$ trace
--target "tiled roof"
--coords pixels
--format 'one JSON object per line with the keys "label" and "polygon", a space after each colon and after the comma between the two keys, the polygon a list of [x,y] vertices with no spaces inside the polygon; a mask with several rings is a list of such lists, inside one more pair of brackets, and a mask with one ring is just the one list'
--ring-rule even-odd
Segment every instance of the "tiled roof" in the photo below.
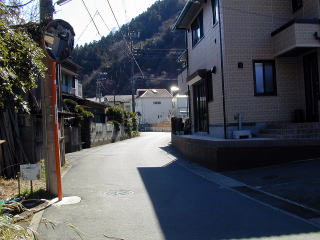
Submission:
{"label": "tiled roof", "polygon": [[[142,89],[146,91],[138,98],[172,98],[172,95],[165,89],[144,89]],[[138,90],[139,92],[139,89]]]}

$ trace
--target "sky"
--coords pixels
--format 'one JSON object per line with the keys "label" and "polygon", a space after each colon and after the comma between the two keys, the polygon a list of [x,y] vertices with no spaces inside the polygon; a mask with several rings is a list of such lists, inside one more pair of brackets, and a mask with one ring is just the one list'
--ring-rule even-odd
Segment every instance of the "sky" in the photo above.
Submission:
{"label": "sky", "polygon": [[[98,33],[84,5],[81,0],[73,0],[61,6],[55,5],[56,13],[54,15],[54,19],[62,19],[70,23],[74,30],[76,35],[75,38],[75,45],[82,45],[101,38]],[[101,36],[107,36],[110,31],[114,31],[118,29],[116,22],[109,7],[107,0],[83,0],[89,11],[94,19]],[[156,0],[109,0],[120,26],[128,22],[133,18],[137,16],[148,9]],[[101,16],[95,12],[98,10]]]}

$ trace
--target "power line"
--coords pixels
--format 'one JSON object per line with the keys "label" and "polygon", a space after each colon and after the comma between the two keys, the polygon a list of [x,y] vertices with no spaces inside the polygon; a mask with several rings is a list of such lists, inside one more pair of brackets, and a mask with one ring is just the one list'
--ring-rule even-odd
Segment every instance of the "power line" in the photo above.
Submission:
{"label": "power line", "polygon": [[[75,43],[75,45],[76,45],[87,29],[92,22],[92,20],[90,20],[90,21],[86,26],[79,36]],[[94,15],[93,18],[97,15],[98,11],[99,10],[97,10]]]}
{"label": "power line", "polygon": [[120,25],[117,19],[110,3],[109,0],[106,0],[112,13],[115,20],[119,29],[119,31],[121,34],[126,45],[128,49],[130,54],[131,54],[132,58],[137,66],[142,76],[143,78],[144,76],[144,75],[139,64],[138,63],[129,45],[126,39],[125,38],[124,34],[122,33],[120,29]]}
{"label": "power line", "polygon": [[96,29],[100,37],[102,37],[102,36],[99,31],[95,22],[86,5],[84,1],[85,0],[82,0],[82,2],[84,6],[86,9],[86,10],[90,17],[92,21],[93,22]]}
{"label": "power line", "polygon": [[35,0],[31,0],[27,2],[28,3],[13,5],[5,5],[5,7],[10,8],[20,8],[26,6]]}
{"label": "power line", "polygon": [[97,9],[98,14],[106,27],[107,28],[110,33],[111,31],[110,29],[103,18],[98,10]]}

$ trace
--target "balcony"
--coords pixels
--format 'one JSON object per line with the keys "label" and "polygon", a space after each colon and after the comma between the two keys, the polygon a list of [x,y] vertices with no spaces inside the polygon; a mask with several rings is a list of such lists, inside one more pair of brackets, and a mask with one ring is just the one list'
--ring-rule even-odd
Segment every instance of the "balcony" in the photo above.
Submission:
{"label": "balcony", "polygon": [[293,57],[298,56],[303,53],[309,50],[316,48],[320,48],[320,19],[295,19],[284,25],[272,33],[273,53],[275,57],[281,56],[284,57]]}
{"label": "balcony", "polygon": [[188,49],[184,50],[180,56],[178,57],[177,62],[181,64],[182,68],[184,69],[188,67],[188,50],[186,50]]}

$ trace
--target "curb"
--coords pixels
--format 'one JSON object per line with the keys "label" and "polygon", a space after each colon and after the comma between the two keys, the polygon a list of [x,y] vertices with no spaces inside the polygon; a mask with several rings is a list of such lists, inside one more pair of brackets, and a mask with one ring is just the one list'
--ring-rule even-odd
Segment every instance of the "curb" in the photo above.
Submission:
{"label": "curb", "polygon": [[[251,186],[239,181],[227,176],[204,167],[185,158],[182,158],[185,160],[178,160],[179,157],[184,156],[181,153],[174,150],[174,152],[166,152],[168,158],[182,167],[191,172],[203,178],[208,181],[216,184],[223,188],[226,188],[241,195],[245,197],[282,212],[288,215],[299,219],[307,223],[312,225],[317,228],[320,228],[320,218],[305,218],[289,211],[284,210],[280,208],[262,200],[257,199],[238,190],[238,188],[247,188],[260,193],[274,198],[295,206],[302,208],[306,210],[314,213],[320,215],[320,211],[317,210],[304,205],[282,197],[255,188]],[[177,153],[178,158],[173,154]]]}
{"label": "curb", "polygon": [[[40,211],[36,213],[35,213],[31,220],[29,227],[28,233],[31,234],[33,233],[31,232],[36,232],[37,234],[38,229],[42,219],[45,209],[44,209]],[[62,178],[69,172],[72,167],[72,166],[69,162],[69,165],[63,172],[61,176]],[[36,240],[34,237],[33,235],[33,239]]]}

